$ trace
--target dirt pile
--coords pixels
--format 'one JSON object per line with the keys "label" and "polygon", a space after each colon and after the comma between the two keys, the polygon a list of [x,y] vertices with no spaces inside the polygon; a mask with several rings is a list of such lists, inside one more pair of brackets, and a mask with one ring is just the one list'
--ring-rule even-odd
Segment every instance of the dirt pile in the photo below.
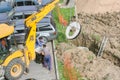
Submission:
{"label": "dirt pile", "polygon": [[[100,58],[96,58],[96,57],[91,51],[90,52],[88,48],[84,47],[76,47],[69,49],[63,52],[61,56],[62,56],[62,62],[64,59],[64,55],[66,54],[70,54],[71,56],[72,63],[73,63],[76,68],[80,73],[82,76],[87,78],[91,80],[119,80],[120,78],[120,73],[119,75],[120,71],[120,68],[111,63],[109,60],[104,59]],[[61,50],[60,47],[63,47],[59,45],[59,49],[57,50]],[[66,46],[66,48],[70,46],[71,45],[66,44],[69,46]],[[57,55],[59,55],[58,53]]]}
{"label": "dirt pile", "polygon": [[104,36],[107,36],[108,37],[108,41],[105,48],[103,57],[108,59],[115,64],[119,66],[120,66],[120,12],[116,12],[110,13],[107,12],[103,14],[93,14],[83,13],[79,13],[79,21],[82,27],[82,32],[80,36],[76,39],[72,41],[75,45],[79,46],[83,46],[87,47],[97,55],[100,45]]}
{"label": "dirt pile", "polygon": [[57,47],[56,45],[57,54],[57,58],[60,60],[62,60],[63,54],[63,52],[69,49],[71,49],[76,46],[72,44],[60,43],[59,43]]}
{"label": "dirt pile", "polygon": [[[91,80],[119,80],[120,78],[120,38],[120,0],[77,0],[77,6],[79,21],[82,27],[82,31],[81,34],[75,39],[70,41],[75,45],[79,47],[73,47],[67,44],[65,48],[64,47],[60,45],[58,48],[58,51],[59,59],[60,57],[63,62],[64,56],[63,58],[64,54],[71,54],[73,63],[76,67],[79,72],[85,77],[89,78]],[[102,40],[104,36],[108,37],[108,40],[105,48],[103,52],[102,58],[96,58],[96,56],[98,53]],[[84,46],[82,49],[78,46]],[[71,48],[67,48],[68,45]],[[63,48],[60,48],[61,47]],[[85,48],[86,47],[88,48]]]}
{"label": "dirt pile", "polygon": [[91,13],[89,14],[100,13],[111,12],[116,11],[120,11],[120,0],[75,0],[78,2],[76,2],[78,13],[80,12]]}

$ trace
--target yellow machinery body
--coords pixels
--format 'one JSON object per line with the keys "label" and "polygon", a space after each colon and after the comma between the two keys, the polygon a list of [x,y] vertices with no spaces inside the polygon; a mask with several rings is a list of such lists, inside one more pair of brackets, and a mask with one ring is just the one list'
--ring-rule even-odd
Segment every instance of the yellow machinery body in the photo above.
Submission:
{"label": "yellow machinery body", "polygon": [[[26,27],[30,28],[30,31],[27,33],[29,33],[27,37],[25,46],[24,50],[20,50],[16,51],[6,58],[6,59],[2,65],[5,66],[9,65],[8,64],[12,59],[22,57],[22,58],[26,57],[27,63],[28,66],[30,61],[35,59],[35,48],[36,34],[36,24],[46,16],[50,11],[54,9],[55,5],[55,4],[59,2],[59,0],[54,0],[54,1],[50,3],[41,9],[40,8],[39,12],[33,14],[26,19],[25,22]],[[26,59],[21,59],[24,60]]]}
{"label": "yellow machinery body", "polygon": [[[55,5],[60,1],[58,0],[54,0],[50,3],[49,3],[37,12],[33,14],[26,19],[25,20],[25,24],[28,29],[29,29],[27,33],[27,36],[24,48],[23,50],[18,50],[12,53],[11,52],[9,56],[7,56],[7,57],[3,62],[1,65],[4,67],[7,67],[10,63],[11,61],[17,58],[20,58],[23,62],[25,64],[25,68],[28,68],[31,61],[35,59],[35,48],[36,34],[36,24],[46,16],[50,11],[54,9]],[[14,76],[9,80],[12,80],[17,79],[16,76],[12,75]],[[8,34],[6,30],[7,35],[5,36],[12,34],[10,33],[14,32],[14,30],[9,33]],[[13,70],[15,72],[11,72],[11,75],[17,73]],[[7,73],[6,77],[8,75]],[[1,36],[0,38],[2,38]],[[18,74],[17,76],[19,76]],[[7,78],[9,78],[8,76]],[[18,66],[19,68],[19,65]]]}

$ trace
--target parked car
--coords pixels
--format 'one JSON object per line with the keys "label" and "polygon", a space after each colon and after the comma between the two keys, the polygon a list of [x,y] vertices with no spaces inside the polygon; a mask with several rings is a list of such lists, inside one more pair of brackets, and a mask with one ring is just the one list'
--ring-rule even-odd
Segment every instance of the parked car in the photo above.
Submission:
{"label": "parked car", "polygon": [[[48,24],[48,23],[43,23],[44,24],[40,23],[37,25],[38,27],[37,27],[37,39],[39,39],[39,37],[42,37],[44,41],[44,43],[50,42],[48,42],[57,38],[58,33],[56,27],[53,24],[50,23]],[[39,26],[38,25],[39,25]]]}
{"label": "parked car", "polygon": [[0,13],[0,23],[8,23],[9,22],[8,15],[7,13]]}
{"label": "parked car", "polygon": [[9,2],[3,1],[1,1],[0,4],[0,13],[10,12],[8,11],[12,10],[12,7]]}
{"label": "parked car", "polygon": [[24,6],[28,6],[39,5],[38,1],[36,0],[14,0],[13,5],[13,7]]}
{"label": "parked car", "polygon": [[[25,39],[25,27],[24,22],[25,18],[26,18],[38,10],[37,9],[34,5],[34,7],[32,6],[27,7],[29,6],[20,6],[22,7],[18,6],[20,7],[15,7],[9,14],[10,20],[11,18],[10,23],[14,23],[15,29],[15,36],[18,43],[23,43]],[[52,32],[48,33],[44,33],[46,32],[50,30],[54,31],[55,36],[57,36],[56,32],[57,33],[56,31],[55,33],[55,29],[52,29],[54,28],[52,24],[51,23],[51,16],[49,13],[47,16],[43,18],[39,23],[38,21],[37,28],[37,35],[44,37],[45,42],[46,41],[49,41],[55,39],[55,38]],[[43,28],[40,26],[47,26],[48,24],[49,26],[42,29],[39,28]],[[51,36],[53,35],[53,37],[49,37],[48,35],[52,35]],[[49,27],[50,25],[51,27],[51,28]],[[42,35],[44,34],[45,36]],[[42,34],[41,32],[42,30]]]}
{"label": "parked car", "polygon": [[[46,43],[52,40],[56,39],[56,38],[58,34],[56,27],[55,27],[50,23],[41,23],[37,24],[37,33],[36,34],[38,40],[39,37],[43,37],[44,43]],[[14,36],[15,35],[17,42],[18,43],[22,44],[21,43],[23,44],[25,40],[25,34],[26,36],[25,31],[25,27],[18,27],[20,28],[16,28],[14,34],[15,32]],[[24,26],[23,24],[22,26]]]}
{"label": "parked car", "polygon": [[[9,12],[8,17],[10,19],[10,23],[14,23],[14,26],[16,26],[16,27],[20,27],[20,25],[24,25],[24,19],[26,19],[29,16],[35,12],[37,12],[38,11],[36,6],[21,6],[21,7],[15,7],[11,12]],[[45,18],[42,19],[42,20],[40,21],[40,23],[43,23],[44,22],[44,23],[50,23],[50,18],[51,17],[49,13]],[[19,26],[18,26],[19,25]]]}
{"label": "parked car", "polygon": [[42,5],[43,6],[51,2],[53,0],[42,0],[41,6]]}
{"label": "parked car", "polygon": [[9,13],[9,15],[10,17],[16,13],[28,11],[37,11],[39,9],[37,7],[33,5],[34,6],[19,6],[12,9]]}

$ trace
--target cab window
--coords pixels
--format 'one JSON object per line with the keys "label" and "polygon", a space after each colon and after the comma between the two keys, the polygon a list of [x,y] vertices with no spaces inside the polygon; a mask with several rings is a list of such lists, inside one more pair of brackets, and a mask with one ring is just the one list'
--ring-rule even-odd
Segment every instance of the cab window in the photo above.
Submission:
{"label": "cab window", "polygon": [[12,19],[14,20],[23,19],[23,13],[15,13]]}
{"label": "cab window", "polygon": [[8,51],[8,46],[6,38],[2,38],[1,40],[0,38],[0,54],[4,53],[4,52]]}
{"label": "cab window", "polygon": [[23,6],[24,4],[24,2],[16,2],[16,5],[14,6]]}
{"label": "cab window", "polygon": [[27,6],[32,5],[36,5],[35,2],[31,1],[21,1],[19,2],[15,2],[14,7],[17,6]]}
{"label": "cab window", "polygon": [[30,1],[25,1],[25,5],[35,5],[34,2]]}
{"label": "cab window", "polygon": [[44,25],[46,26],[39,27],[38,26],[37,31],[52,31],[54,29],[49,25]]}

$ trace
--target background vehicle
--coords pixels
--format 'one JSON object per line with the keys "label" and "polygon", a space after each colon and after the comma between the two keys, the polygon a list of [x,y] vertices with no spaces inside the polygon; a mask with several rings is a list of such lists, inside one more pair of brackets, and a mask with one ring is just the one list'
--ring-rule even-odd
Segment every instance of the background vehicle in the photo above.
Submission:
{"label": "background vehicle", "polygon": [[[29,16],[35,12],[37,12],[37,7],[35,6],[18,6],[20,7],[15,7],[10,13],[9,11],[9,15],[10,23],[13,23],[15,27],[15,32],[14,36],[16,37],[16,40],[18,44],[23,44],[25,41],[25,29],[24,20]],[[39,22],[37,24],[37,36],[38,34],[40,38],[41,35],[44,39],[45,43],[56,38],[57,36],[57,32],[54,25],[53,25],[51,21],[52,21],[51,18],[51,12]],[[41,28],[44,27],[46,28]]]}
{"label": "background vehicle", "polygon": [[[52,40],[56,39],[56,38],[58,34],[56,27],[54,26],[50,23],[41,23],[37,24],[37,34],[36,32],[37,38],[42,37],[43,37],[44,44],[45,43],[46,43]],[[18,38],[16,39],[18,44],[19,43],[24,43],[25,39],[25,28],[24,27],[22,28],[16,28],[15,38],[16,37]]]}
{"label": "background vehicle", "polygon": [[14,0],[13,3],[13,7],[24,6],[34,6],[32,5],[36,6],[34,5],[39,5],[38,1],[36,0]]}
{"label": "background vehicle", "polygon": [[9,22],[8,15],[7,13],[0,13],[0,23],[8,23]]}
{"label": "background vehicle", "polygon": [[42,5],[43,6],[51,2],[51,0],[42,0],[41,6]]}
{"label": "background vehicle", "polygon": [[[56,39],[56,38],[58,34],[57,29],[50,23],[40,23],[38,24],[37,25],[37,30],[36,34],[37,40],[39,37],[43,37],[44,43],[47,43],[49,41]],[[14,34],[15,37],[18,44],[23,44],[25,41],[25,29],[23,24],[23,27],[16,28]],[[38,27],[38,25],[39,25],[39,26]]]}
{"label": "background vehicle", "polygon": [[8,11],[12,10],[12,7],[9,2],[3,1],[1,1],[0,4],[0,13],[8,12]]}
{"label": "background vehicle", "polygon": [[[58,32],[55,25],[54,26],[51,22],[49,23],[41,23],[39,24],[41,25],[37,24],[38,28],[37,26],[37,40],[39,37],[43,37],[44,43],[46,43],[52,40],[56,39],[56,38],[58,34]],[[39,25],[39,26],[38,27],[38,25]]]}
{"label": "background vehicle", "polygon": [[[11,39],[10,36],[13,33],[14,29],[13,27],[8,26],[4,24],[0,25],[0,35],[1,43],[3,39],[5,44],[6,43],[8,42],[8,46],[4,46],[6,47],[1,49],[5,50],[4,49],[6,48],[7,49],[4,54],[4,51],[2,51],[1,50],[0,60],[0,64],[4,67],[5,73],[5,75],[6,79],[13,80],[15,80],[22,76],[25,70],[26,72],[28,71],[30,62],[35,59],[35,51],[34,47],[35,49],[36,33],[36,26],[37,22],[39,22],[43,18],[54,8],[56,3],[58,3],[59,0],[55,0],[53,1],[41,9],[41,11],[39,11],[36,13],[30,16],[26,19],[25,20],[25,24],[27,28],[26,39],[25,45],[23,49],[21,50],[18,49],[12,45],[9,44]],[[17,46],[15,41],[14,40],[15,45],[14,46],[16,45]]]}
{"label": "background vehicle", "polygon": [[9,12],[8,15],[9,23],[13,24],[15,28],[20,27],[21,27],[25,24],[24,23],[25,18],[26,18],[35,12],[39,11],[38,10],[38,8],[37,7],[33,5],[34,6],[20,6],[16,7]]}

